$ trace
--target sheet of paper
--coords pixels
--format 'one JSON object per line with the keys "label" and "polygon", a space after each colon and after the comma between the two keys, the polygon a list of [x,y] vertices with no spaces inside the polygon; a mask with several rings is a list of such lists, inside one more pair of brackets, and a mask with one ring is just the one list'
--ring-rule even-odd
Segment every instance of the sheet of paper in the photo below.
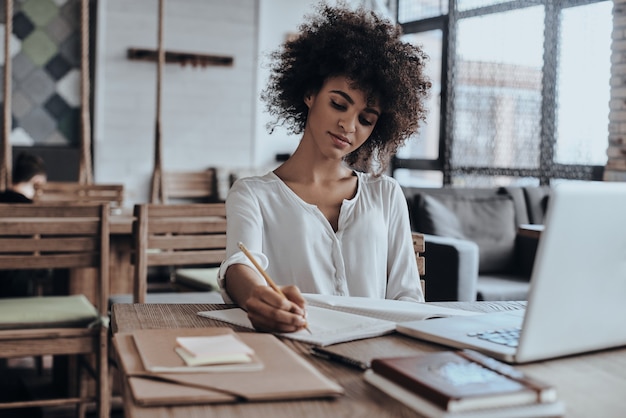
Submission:
{"label": "sheet of paper", "polygon": [[176,347],[175,351],[185,362],[189,366],[215,365],[249,363],[253,360],[248,354],[240,353],[211,355],[207,356],[196,356],[192,355],[183,348],[181,347]]}
{"label": "sheet of paper", "polygon": [[[322,346],[338,343],[377,336],[395,331],[395,322],[312,306],[308,306],[307,311],[307,321],[311,334],[305,330],[291,333],[282,333],[278,335],[288,338]],[[239,308],[232,309],[198,312],[198,315],[253,329],[245,311]]]}
{"label": "sheet of paper", "polygon": [[325,295],[305,293],[303,295],[309,306],[314,306],[341,311],[383,319],[395,322],[402,322],[442,317],[457,316],[467,316],[479,314],[475,312],[432,305],[427,303],[421,303],[406,301],[348,296]]}
{"label": "sheet of paper", "polygon": [[234,335],[217,335],[215,336],[191,337],[179,337],[175,340],[179,346],[183,348],[189,353],[195,356],[217,356],[225,354],[252,354],[254,351]]}

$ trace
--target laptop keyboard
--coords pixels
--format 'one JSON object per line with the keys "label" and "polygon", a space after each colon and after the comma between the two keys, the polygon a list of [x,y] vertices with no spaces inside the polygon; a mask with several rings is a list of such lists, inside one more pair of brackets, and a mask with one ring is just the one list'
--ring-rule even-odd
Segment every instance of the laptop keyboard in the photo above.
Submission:
{"label": "laptop keyboard", "polygon": [[489,330],[481,332],[474,332],[466,334],[471,337],[475,337],[481,339],[511,347],[517,347],[519,339],[521,328],[519,327],[514,327],[514,328],[494,330]]}

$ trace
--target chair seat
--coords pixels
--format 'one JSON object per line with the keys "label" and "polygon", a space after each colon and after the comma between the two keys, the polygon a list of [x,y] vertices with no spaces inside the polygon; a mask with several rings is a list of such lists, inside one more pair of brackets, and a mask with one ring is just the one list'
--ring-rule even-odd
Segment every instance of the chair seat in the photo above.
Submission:
{"label": "chair seat", "polygon": [[99,313],[84,295],[72,295],[70,296],[50,296],[4,299],[0,300],[0,329],[50,328],[87,326],[99,320]]}
{"label": "chair seat", "polygon": [[219,269],[219,267],[213,268],[185,268],[177,269],[175,275],[175,282],[177,283],[194,289],[210,291],[219,289],[217,278]]}

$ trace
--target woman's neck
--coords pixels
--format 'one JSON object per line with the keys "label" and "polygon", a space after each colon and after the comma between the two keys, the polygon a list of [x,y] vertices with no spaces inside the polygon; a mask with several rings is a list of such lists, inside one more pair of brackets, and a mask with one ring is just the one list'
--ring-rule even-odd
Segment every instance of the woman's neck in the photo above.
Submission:
{"label": "woman's neck", "polygon": [[353,171],[341,160],[335,159],[322,158],[306,150],[302,143],[301,143],[289,159],[274,171],[276,175],[285,181],[304,183],[324,183],[342,180],[353,175]]}

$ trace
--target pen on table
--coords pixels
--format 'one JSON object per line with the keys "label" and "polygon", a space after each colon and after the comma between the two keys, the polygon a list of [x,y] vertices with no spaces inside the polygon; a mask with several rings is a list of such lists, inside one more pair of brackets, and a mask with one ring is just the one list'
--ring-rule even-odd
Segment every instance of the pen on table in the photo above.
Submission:
{"label": "pen on table", "polygon": [[361,370],[367,370],[369,367],[369,365],[361,361],[330,351],[324,349],[319,347],[313,347],[309,350],[311,354],[328,360],[334,361],[354,367],[355,367]]}
{"label": "pen on table", "polygon": [[[238,246],[244,254],[252,263],[259,272],[263,277],[268,285],[275,291],[284,298],[287,299],[282,291],[275,283],[267,273],[258,263],[252,255],[247,249],[243,243],[239,242]],[[308,326],[305,323],[305,328],[308,332],[312,334]]]}

